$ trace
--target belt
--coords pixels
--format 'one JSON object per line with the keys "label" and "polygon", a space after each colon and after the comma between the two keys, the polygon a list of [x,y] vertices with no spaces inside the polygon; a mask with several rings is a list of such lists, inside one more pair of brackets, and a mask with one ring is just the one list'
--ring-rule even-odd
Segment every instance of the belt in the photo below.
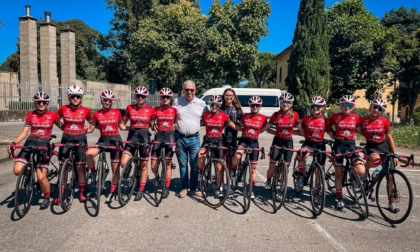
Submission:
{"label": "belt", "polygon": [[181,135],[181,136],[186,138],[195,137],[199,137],[199,132],[193,133],[195,134],[187,135],[183,134],[178,131],[175,132],[180,135]]}

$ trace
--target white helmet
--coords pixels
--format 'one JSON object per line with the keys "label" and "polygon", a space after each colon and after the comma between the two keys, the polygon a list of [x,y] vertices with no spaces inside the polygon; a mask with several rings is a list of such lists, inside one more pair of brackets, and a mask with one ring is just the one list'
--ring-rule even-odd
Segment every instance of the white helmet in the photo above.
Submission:
{"label": "white helmet", "polygon": [[143,95],[148,96],[149,92],[150,91],[146,90],[148,89],[142,86],[140,86],[135,89],[135,94],[138,95]]}
{"label": "white helmet", "polygon": [[340,104],[349,103],[355,105],[356,103],[356,99],[351,95],[344,95],[344,96],[340,98],[339,103]]}
{"label": "white helmet", "polygon": [[67,90],[67,94],[68,96],[75,95],[83,96],[83,92],[82,88],[76,85],[72,85],[74,86],[70,86]]}
{"label": "white helmet", "polygon": [[280,97],[280,102],[294,102],[294,96],[290,93],[287,92],[283,93]]}
{"label": "white helmet", "polygon": [[41,101],[48,101],[49,103],[50,99],[50,98],[48,94],[42,91],[37,92],[34,96],[33,99],[34,102]]}
{"label": "white helmet", "polygon": [[210,98],[209,103],[212,104],[214,103],[215,104],[221,105],[222,104],[222,100],[221,96],[217,95],[212,95]]}
{"label": "white helmet", "polygon": [[163,88],[159,91],[159,95],[162,96],[173,96],[173,93],[171,89],[169,88]]}
{"label": "white helmet", "polygon": [[262,100],[259,96],[253,96],[249,99],[248,104],[251,105],[255,104],[262,105],[263,101]]}
{"label": "white helmet", "polygon": [[320,96],[316,96],[312,98],[310,102],[310,105],[318,105],[325,106],[326,104],[326,103],[325,99]]}
{"label": "white helmet", "polygon": [[100,98],[103,99],[107,99],[114,100],[115,98],[115,97],[114,93],[110,90],[105,90],[101,93]]}
{"label": "white helmet", "polygon": [[375,99],[377,100],[373,100],[371,103],[371,106],[378,106],[382,108],[384,112],[387,108],[387,106],[386,102],[380,99]]}

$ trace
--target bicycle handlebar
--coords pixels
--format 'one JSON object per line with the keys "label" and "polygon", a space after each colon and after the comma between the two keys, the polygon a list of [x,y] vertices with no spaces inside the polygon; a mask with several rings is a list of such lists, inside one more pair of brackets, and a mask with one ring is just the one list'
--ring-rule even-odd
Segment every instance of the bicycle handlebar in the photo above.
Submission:
{"label": "bicycle handlebar", "polygon": [[289,149],[285,147],[279,147],[275,145],[271,146],[271,148],[276,148],[274,149],[289,151],[294,152],[298,152],[298,150],[296,149]]}
{"label": "bicycle handlebar", "polygon": [[[200,154],[202,156],[206,155],[209,149],[214,149],[219,148],[225,150],[229,149],[227,147],[219,146],[206,146],[205,150],[206,151]],[[224,155],[222,156],[223,158],[227,156],[229,154]]]}
{"label": "bicycle handlebar", "polygon": [[[13,150],[12,150],[10,154],[13,158],[17,158],[18,156],[14,154],[14,150],[17,149],[29,149],[34,150],[32,149],[43,150],[48,150],[48,148],[47,147],[43,147],[27,146],[28,147],[22,146],[15,146]],[[47,160],[49,160],[49,157],[47,152],[45,153]]]}
{"label": "bicycle handlebar", "polygon": [[88,145],[87,148],[100,148],[113,149],[113,150],[118,148],[115,146],[109,146],[94,144],[96,145]]}

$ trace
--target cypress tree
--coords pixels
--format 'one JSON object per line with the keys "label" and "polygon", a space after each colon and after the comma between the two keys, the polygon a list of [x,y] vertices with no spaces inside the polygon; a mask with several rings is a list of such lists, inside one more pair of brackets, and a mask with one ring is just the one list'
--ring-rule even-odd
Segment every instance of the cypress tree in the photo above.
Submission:
{"label": "cypress tree", "polygon": [[289,61],[290,66],[288,75],[286,79],[286,84],[288,87],[288,92],[292,93],[295,97],[295,103],[296,111],[302,115],[309,113],[309,102],[312,97],[316,95],[320,95],[326,99],[330,83],[329,62],[329,42],[327,32],[328,23],[325,7],[325,0],[301,0],[298,15],[298,19],[292,43],[291,55]]}

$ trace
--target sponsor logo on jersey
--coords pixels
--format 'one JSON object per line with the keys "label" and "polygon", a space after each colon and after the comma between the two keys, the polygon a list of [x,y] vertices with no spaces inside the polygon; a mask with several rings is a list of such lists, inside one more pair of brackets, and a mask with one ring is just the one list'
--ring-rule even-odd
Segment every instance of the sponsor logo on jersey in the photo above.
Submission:
{"label": "sponsor logo on jersey", "polygon": [[106,131],[114,131],[114,128],[112,126],[108,126],[103,130]]}
{"label": "sponsor logo on jersey", "polygon": [[139,121],[137,122],[136,122],[135,126],[144,126],[144,123],[143,123]]}
{"label": "sponsor logo on jersey", "polygon": [[148,112],[149,110],[148,109],[144,109],[144,112]]}
{"label": "sponsor logo on jersey", "polygon": [[250,134],[255,134],[256,133],[254,129],[250,129],[246,132]]}
{"label": "sponsor logo on jersey", "polygon": [[320,138],[319,134],[317,133],[312,133],[311,137],[316,138]]}
{"label": "sponsor logo on jersey", "polygon": [[115,112],[111,111],[110,114],[111,115],[115,115]]}
{"label": "sponsor logo on jersey", "polygon": [[373,135],[372,138],[373,140],[377,140],[380,139],[380,136],[376,135]]}
{"label": "sponsor logo on jersey", "polygon": [[219,131],[218,130],[214,128],[215,129],[212,129],[210,133],[218,133]]}
{"label": "sponsor logo on jersey", "polygon": [[164,127],[164,126],[169,127],[170,126],[168,122],[163,122],[161,126]]}
{"label": "sponsor logo on jersey", "polygon": [[43,118],[47,119],[51,119],[51,116],[49,115],[45,115],[45,117]]}
{"label": "sponsor logo on jersey", "polygon": [[349,130],[345,130],[342,134],[344,136],[351,136],[352,135],[350,131]]}
{"label": "sponsor logo on jersey", "polygon": [[376,121],[378,124],[382,124],[383,123],[382,120],[378,120]]}
{"label": "sponsor logo on jersey", "polygon": [[282,130],[281,134],[289,134],[289,131],[285,130]]}
{"label": "sponsor logo on jersey", "polygon": [[40,129],[38,130],[33,134],[40,135],[45,135],[45,131]]}
{"label": "sponsor logo on jersey", "polygon": [[173,109],[168,109],[169,112],[173,112]]}
{"label": "sponsor logo on jersey", "polygon": [[218,119],[222,119],[222,116],[217,116]]}
{"label": "sponsor logo on jersey", "polygon": [[69,127],[69,129],[74,130],[79,130],[80,129],[77,125],[73,124]]}

